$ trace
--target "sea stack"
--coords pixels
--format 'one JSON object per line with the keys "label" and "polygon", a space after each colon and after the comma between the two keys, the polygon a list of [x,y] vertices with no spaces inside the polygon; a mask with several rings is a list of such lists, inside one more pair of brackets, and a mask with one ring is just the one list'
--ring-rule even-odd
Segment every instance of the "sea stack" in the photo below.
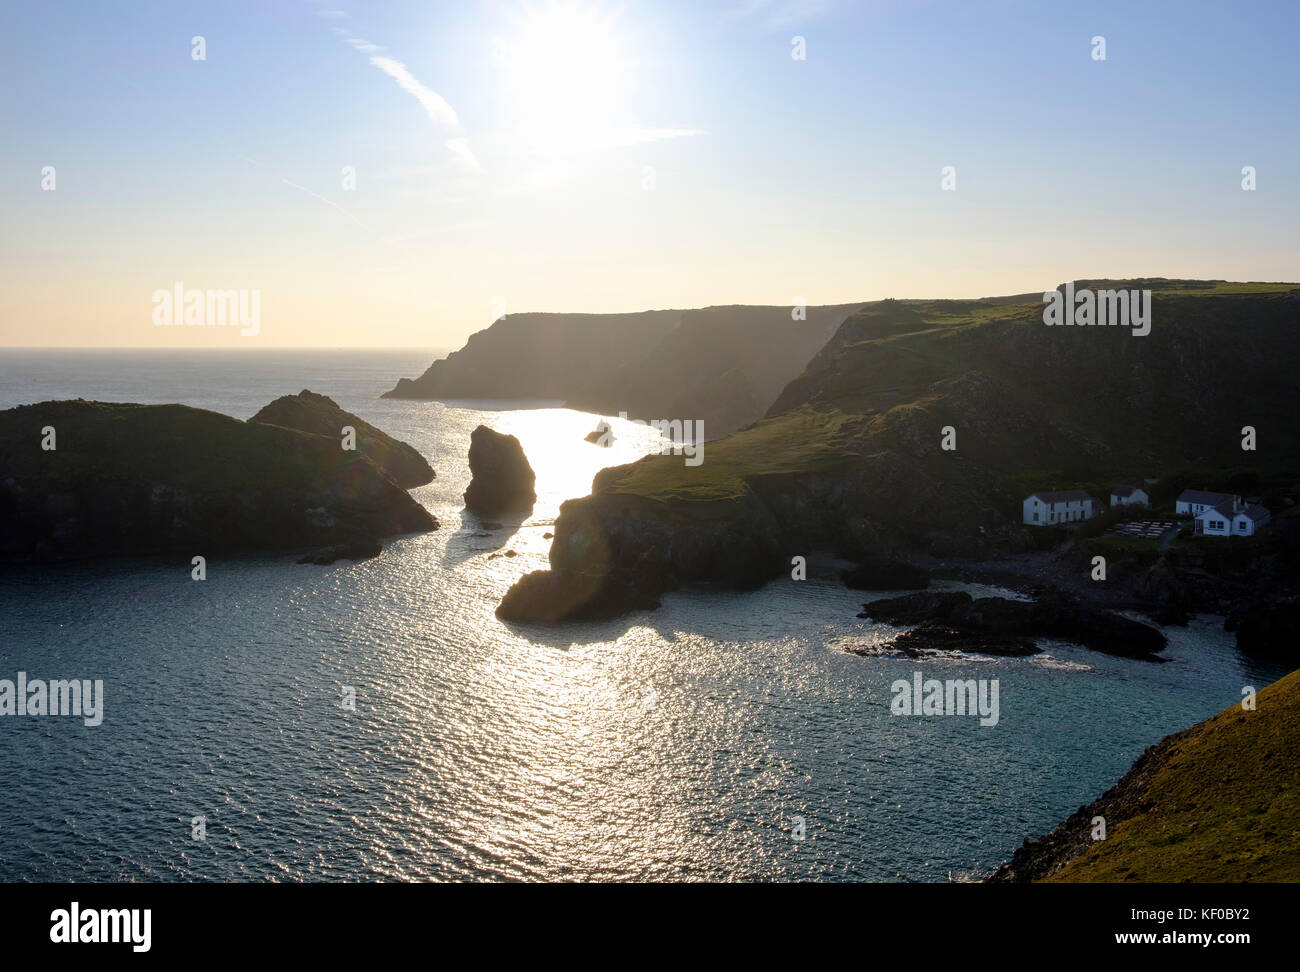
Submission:
{"label": "sea stack", "polygon": [[464,495],[466,508],[477,514],[522,513],[531,511],[536,500],[535,475],[517,438],[512,435],[501,434],[481,424],[472,433],[468,459],[472,480]]}

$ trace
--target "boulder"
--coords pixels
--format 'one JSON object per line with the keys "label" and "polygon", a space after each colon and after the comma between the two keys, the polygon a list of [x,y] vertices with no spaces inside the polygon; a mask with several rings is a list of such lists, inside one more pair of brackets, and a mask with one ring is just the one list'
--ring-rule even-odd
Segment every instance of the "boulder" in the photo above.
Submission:
{"label": "boulder", "polygon": [[466,508],[477,514],[500,513],[526,513],[532,509],[536,500],[535,475],[516,436],[499,433],[481,424],[472,432],[468,459],[472,478],[464,494]]}

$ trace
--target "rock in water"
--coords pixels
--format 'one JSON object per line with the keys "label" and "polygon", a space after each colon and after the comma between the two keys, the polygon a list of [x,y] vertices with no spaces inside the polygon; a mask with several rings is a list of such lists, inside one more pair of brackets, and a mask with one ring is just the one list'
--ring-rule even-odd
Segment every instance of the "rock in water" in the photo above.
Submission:
{"label": "rock in water", "polygon": [[427,461],[409,444],[393,438],[351,413],[344,411],[331,398],[304,390],[295,396],[283,396],[270,403],[251,418],[250,422],[280,426],[339,439],[344,426],[355,428],[357,451],[368,458],[405,490],[432,482],[436,474]]}
{"label": "rock in water", "polygon": [[601,421],[597,427],[590,432],[584,437],[585,441],[606,448],[612,445],[614,438],[611,426],[607,422]]}
{"label": "rock in water", "polygon": [[480,424],[472,433],[468,459],[472,480],[464,495],[465,506],[473,513],[514,513],[531,511],[536,500],[535,475],[516,436],[498,433]]}
{"label": "rock in water", "polygon": [[321,548],[313,551],[298,559],[299,564],[329,565],[340,559],[354,561],[378,557],[382,551],[382,546],[377,539],[366,537],[359,537],[346,542]]}
{"label": "rock in water", "polygon": [[[0,562],[62,561],[96,557],[180,554],[187,563],[192,556],[312,548],[438,528],[437,520],[362,453],[342,451],[337,440],[275,425],[243,422],[217,413],[182,406],[63,401],[24,406],[0,412]],[[48,426],[57,431],[56,449],[43,450],[41,430]]]}

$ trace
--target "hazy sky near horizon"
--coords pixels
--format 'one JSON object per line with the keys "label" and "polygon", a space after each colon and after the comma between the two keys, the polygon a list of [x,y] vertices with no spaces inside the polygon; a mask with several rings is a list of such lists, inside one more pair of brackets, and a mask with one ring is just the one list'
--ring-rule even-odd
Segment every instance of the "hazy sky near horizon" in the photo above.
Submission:
{"label": "hazy sky near horizon", "polygon": [[[1299,3],[974,2],[966,0],[724,0],[717,2],[373,2],[139,0],[6,5],[0,15],[0,127],[0,346],[456,346],[502,311],[623,311],[733,303],[835,303],[884,297],[968,297],[1044,290],[1073,277],[1153,275],[1258,280],[1300,279]],[[181,281],[186,288],[258,291],[260,320],[255,337],[233,327],[155,327],[152,295]],[[1242,166],[1256,167],[1257,189],[1242,191]],[[941,188],[943,167],[955,167],[955,190]],[[1105,37],[1106,60],[1094,60],[1094,36]],[[807,59],[792,58],[795,37],[803,37]],[[193,37],[203,37],[205,59],[194,60]]]}

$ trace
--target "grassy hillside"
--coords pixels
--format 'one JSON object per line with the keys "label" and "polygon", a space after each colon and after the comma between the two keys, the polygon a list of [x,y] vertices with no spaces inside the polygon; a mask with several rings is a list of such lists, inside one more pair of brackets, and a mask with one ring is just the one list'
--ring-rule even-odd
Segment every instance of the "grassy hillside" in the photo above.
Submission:
{"label": "grassy hillside", "polygon": [[[1298,670],[1259,692],[1255,711],[1244,711],[1238,703],[1188,730],[1169,736],[1147,751],[1119,783],[1096,802],[1083,808],[1051,834],[1022,848],[994,880],[1047,880],[1057,882],[1300,882],[1300,736],[1294,730],[1300,719],[1300,674]],[[1101,842],[1090,839],[1091,819],[1099,814],[1107,817],[1107,838]]]}
{"label": "grassy hillside", "polygon": [[[1003,519],[1017,516],[1019,499],[1030,490],[1090,482],[1125,482],[1189,467],[1253,470],[1258,478],[1300,472],[1300,428],[1294,420],[1300,398],[1292,369],[1300,354],[1300,291],[1280,285],[1223,286],[1156,291],[1151,335],[1136,338],[1125,328],[1045,327],[1041,299],[1015,305],[983,301],[881,302],[854,315],[779,397],[763,421],[709,446],[703,466],[692,468],[671,457],[652,457],[607,480],[610,491],[660,498],[713,498],[744,493],[750,478],[774,472],[912,474],[920,487],[941,486],[950,498],[944,508],[977,514],[973,489],[994,500]],[[1255,426],[1260,447],[1253,454],[1240,449],[1242,425]],[[949,424],[957,431],[957,450],[940,450],[940,429]]]}
{"label": "grassy hillside", "polygon": [[[1300,478],[1300,389],[1293,366],[1300,358],[1300,288],[1294,285],[1154,280],[1132,282],[1153,291],[1150,334],[1136,337],[1127,327],[1045,326],[1041,294],[965,301],[881,301],[853,313],[778,397],[764,418],[706,446],[701,465],[688,466],[680,456],[657,455],[598,474],[590,497],[563,505],[550,562],[602,597],[593,577],[619,576],[624,587],[654,591],[699,581],[749,587],[788,569],[791,555],[825,547],[847,558],[864,559],[884,553],[981,556],[1031,547],[1038,538],[1020,522],[1022,498],[1033,491],[1204,475],[1201,487],[1229,478],[1252,485],[1247,494],[1279,497]],[[698,546],[701,524],[722,553],[709,555]],[[1257,450],[1241,450],[1241,428],[1255,427]],[[955,430],[956,449],[942,448],[946,427]]]}

